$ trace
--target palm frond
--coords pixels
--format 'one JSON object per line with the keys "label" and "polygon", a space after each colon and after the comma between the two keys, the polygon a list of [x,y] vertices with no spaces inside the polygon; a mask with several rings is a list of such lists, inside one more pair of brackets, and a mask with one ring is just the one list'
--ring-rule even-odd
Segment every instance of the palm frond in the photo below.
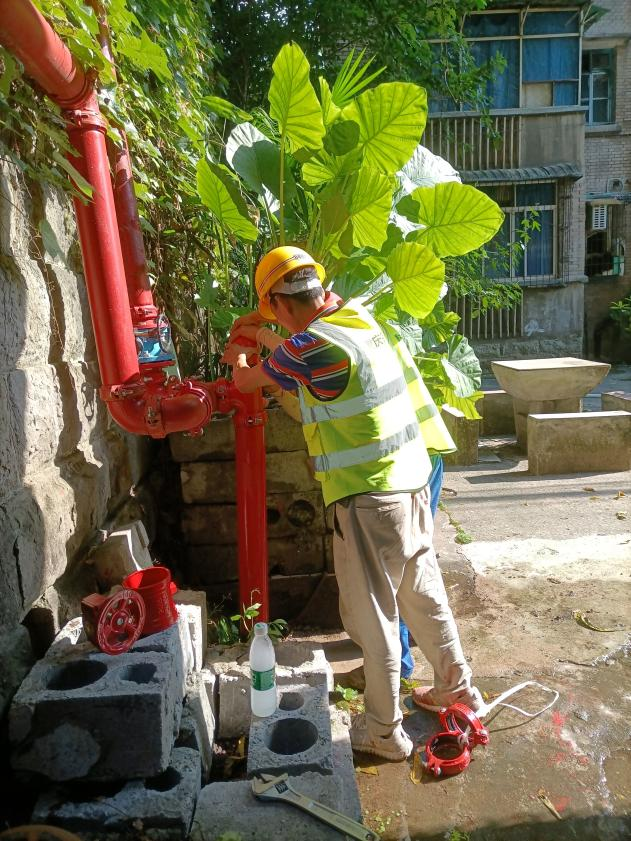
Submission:
{"label": "palm frond", "polygon": [[339,108],[343,108],[348,103],[386,69],[385,65],[366,77],[364,77],[375,57],[370,58],[366,63],[360,66],[365,53],[365,49],[354,59],[355,51],[353,48],[346,58],[342,67],[339,72],[332,89],[332,100]]}

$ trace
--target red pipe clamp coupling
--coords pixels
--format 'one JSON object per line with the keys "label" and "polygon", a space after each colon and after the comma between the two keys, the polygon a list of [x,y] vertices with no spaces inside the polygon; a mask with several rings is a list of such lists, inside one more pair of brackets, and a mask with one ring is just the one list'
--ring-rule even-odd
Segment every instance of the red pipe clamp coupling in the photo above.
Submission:
{"label": "red pipe clamp coupling", "polygon": [[473,711],[464,704],[457,703],[440,710],[439,719],[445,730],[436,734],[429,739],[423,749],[418,749],[423,767],[435,776],[451,776],[463,772],[470,763],[472,750],[477,745],[486,745],[489,740],[488,730],[483,725]]}

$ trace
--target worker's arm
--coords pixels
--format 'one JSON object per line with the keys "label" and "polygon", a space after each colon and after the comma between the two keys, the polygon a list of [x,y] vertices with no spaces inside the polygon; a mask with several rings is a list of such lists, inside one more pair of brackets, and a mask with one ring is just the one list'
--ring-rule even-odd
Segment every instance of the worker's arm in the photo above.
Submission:
{"label": "worker's arm", "polygon": [[248,364],[246,354],[239,346],[233,345],[226,348],[222,361],[227,362],[233,366],[233,380],[238,390],[244,393],[249,393],[261,388],[275,384],[272,378],[266,374],[261,363],[251,367]]}

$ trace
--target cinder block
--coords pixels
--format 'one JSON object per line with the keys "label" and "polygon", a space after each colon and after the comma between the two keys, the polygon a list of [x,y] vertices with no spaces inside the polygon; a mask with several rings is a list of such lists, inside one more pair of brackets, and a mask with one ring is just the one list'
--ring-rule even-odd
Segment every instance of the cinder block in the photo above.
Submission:
{"label": "cinder block", "polygon": [[[183,463],[180,469],[183,501],[187,504],[203,504],[234,503],[236,499],[236,474],[234,461],[217,461],[205,462]],[[266,458],[266,477],[268,493],[296,493],[319,490],[319,484],[314,478],[309,465],[309,457],[304,449],[299,451],[274,453],[269,453]]]}
{"label": "cinder block", "polygon": [[[269,494],[267,498],[267,507],[268,537],[273,538],[287,537],[303,532],[314,534],[326,534],[326,526],[322,496],[320,491],[298,493]],[[228,545],[237,543],[237,526],[236,505],[190,505],[183,508],[182,529],[186,542],[191,545]]]}
{"label": "cinder block", "polygon": [[[251,722],[250,695],[250,670],[246,646],[236,646],[229,649],[222,649],[215,647],[209,649],[206,664],[207,668],[218,677],[219,721],[219,737],[224,738],[231,738],[246,734]],[[327,691],[332,691],[334,684],[332,668],[326,659],[323,650],[306,643],[283,641],[275,646],[277,663],[276,668],[277,686],[301,683],[313,686],[324,685]]]}
{"label": "cinder block", "polygon": [[208,781],[211,770],[215,737],[215,718],[210,702],[206,683],[200,673],[195,673],[187,680],[187,693],[185,703],[185,708],[196,722],[199,740],[199,748],[201,756],[204,781]]}
{"label": "cinder block", "polygon": [[306,451],[306,446],[301,424],[293,419],[280,407],[273,407],[268,410],[268,421],[265,432],[267,453],[285,453],[293,451]]}
{"label": "cinder block", "polygon": [[[339,832],[290,805],[279,803],[269,803],[256,799],[252,794],[250,781],[236,781],[228,783],[214,783],[202,789],[198,801],[191,833],[191,841],[216,841],[226,833],[232,832],[243,841],[304,841],[340,841]],[[331,707],[331,725],[333,745],[333,774],[321,774],[308,771],[299,775],[290,774],[288,782],[295,790],[344,814],[361,823],[361,810],[346,717],[343,713]]]}
{"label": "cinder block", "polygon": [[204,429],[202,435],[193,437],[180,433],[168,435],[172,458],[176,462],[187,462],[221,460],[233,460],[235,448],[234,428],[232,419],[228,417],[214,418]]}
{"label": "cinder block", "polygon": [[297,773],[315,771],[325,774],[333,774],[333,763],[331,731],[328,703],[328,692],[324,683],[314,687],[304,684],[290,684],[278,687],[278,707],[275,713],[265,718],[252,716],[249,734],[247,762],[247,773],[250,778],[258,773],[278,774],[290,771]]}
{"label": "cinder block", "polygon": [[186,547],[186,557],[184,563],[183,573],[186,580],[190,585],[197,587],[227,581],[236,581],[238,576],[237,557],[237,547],[235,543],[231,545],[198,545]]}
{"label": "cinder block", "polygon": [[176,605],[178,619],[174,624],[164,630],[139,639],[132,647],[131,651],[138,653],[149,652],[156,652],[168,654],[172,658],[174,675],[180,692],[180,698],[184,697],[186,690],[186,677],[194,671],[195,659],[187,614],[181,605]]}
{"label": "cinder block", "polygon": [[476,408],[482,416],[480,432],[482,436],[506,435],[515,433],[515,422],[512,396],[502,389],[484,391],[483,396],[476,404]]}
{"label": "cinder block", "polygon": [[194,656],[194,668],[197,672],[202,668],[207,645],[207,633],[208,617],[206,595],[205,591],[185,590],[178,590],[173,597],[179,613],[184,615],[188,624],[188,628]]}
{"label": "cinder block", "polygon": [[137,520],[123,526],[109,534],[105,541],[93,550],[88,559],[88,563],[93,565],[98,583],[102,590],[107,590],[113,586],[120,584],[125,576],[140,569],[150,568],[153,564],[149,549],[149,541],[146,530],[142,521]]}
{"label": "cinder block", "polygon": [[13,747],[12,762],[14,769],[38,773],[58,782],[82,778],[105,781],[149,776],[160,773],[168,767],[175,734],[179,726],[182,696],[173,655],[149,651],[125,653],[114,657],[100,653],[89,643],[79,643],[70,649],[51,653],[35,665],[15,695],[9,714],[9,738]]}
{"label": "cinder block", "polygon": [[478,460],[478,448],[480,421],[467,419],[461,411],[450,406],[444,405],[441,410],[442,417],[458,449],[455,453],[447,454],[443,457],[446,465],[463,465],[476,464]]}
{"label": "cinder block", "polygon": [[295,618],[296,624],[309,627],[317,627],[323,630],[342,630],[342,624],[339,609],[339,589],[335,573],[325,573],[321,577],[311,596],[302,602],[302,608]]}
{"label": "cinder block", "polygon": [[[122,783],[118,791],[111,793],[111,786],[100,795],[96,794],[93,788],[83,796],[80,785],[57,787],[38,798],[32,817],[32,823],[63,826],[67,830],[80,833],[82,838],[106,841],[140,835],[158,841],[183,841],[188,835],[201,785],[200,755],[198,751],[187,747],[174,747],[168,767],[155,777]],[[138,821],[142,825],[139,831]]]}
{"label": "cinder block", "polygon": [[528,416],[528,458],[529,472],[537,475],[608,471],[619,472],[631,469],[631,413],[622,411],[552,414],[532,414]]}

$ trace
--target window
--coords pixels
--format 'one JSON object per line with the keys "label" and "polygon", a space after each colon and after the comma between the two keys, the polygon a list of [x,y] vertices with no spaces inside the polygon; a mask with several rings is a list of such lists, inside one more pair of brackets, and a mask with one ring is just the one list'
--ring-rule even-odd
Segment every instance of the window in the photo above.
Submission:
{"label": "window", "polygon": [[581,92],[581,104],[588,107],[586,119],[588,125],[609,124],[614,122],[614,50],[592,50],[583,52],[582,59]]}
{"label": "window", "polygon": [[625,270],[625,258],[623,205],[617,204],[601,204],[587,202],[586,207],[586,254],[585,273],[588,277],[601,276],[616,276],[623,275]]}
{"label": "window", "polygon": [[[486,249],[489,259],[485,269],[485,276],[491,278],[511,278],[527,285],[533,279],[554,277],[556,269],[555,239],[556,225],[556,185],[553,181],[522,184],[510,184],[479,188],[500,205],[506,215],[501,229]],[[514,243],[520,243],[520,231],[529,220],[537,225],[528,229],[528,241],[522,245],[518,244],[507,253],[508,246]]]}
{"label": "window", "polygon": [[[500,56],[504,69],[484,84],[481,92],[490,100],[492,108],[545,107],[576,106],[579,102],[580,41],[578,8],[560,11],[487,12],[467,15],[463,25],[463,33],[476,63],[481,66]],[[430,98],[430,112],[450,110],[466,110],[467,106],[444,99]]]}

